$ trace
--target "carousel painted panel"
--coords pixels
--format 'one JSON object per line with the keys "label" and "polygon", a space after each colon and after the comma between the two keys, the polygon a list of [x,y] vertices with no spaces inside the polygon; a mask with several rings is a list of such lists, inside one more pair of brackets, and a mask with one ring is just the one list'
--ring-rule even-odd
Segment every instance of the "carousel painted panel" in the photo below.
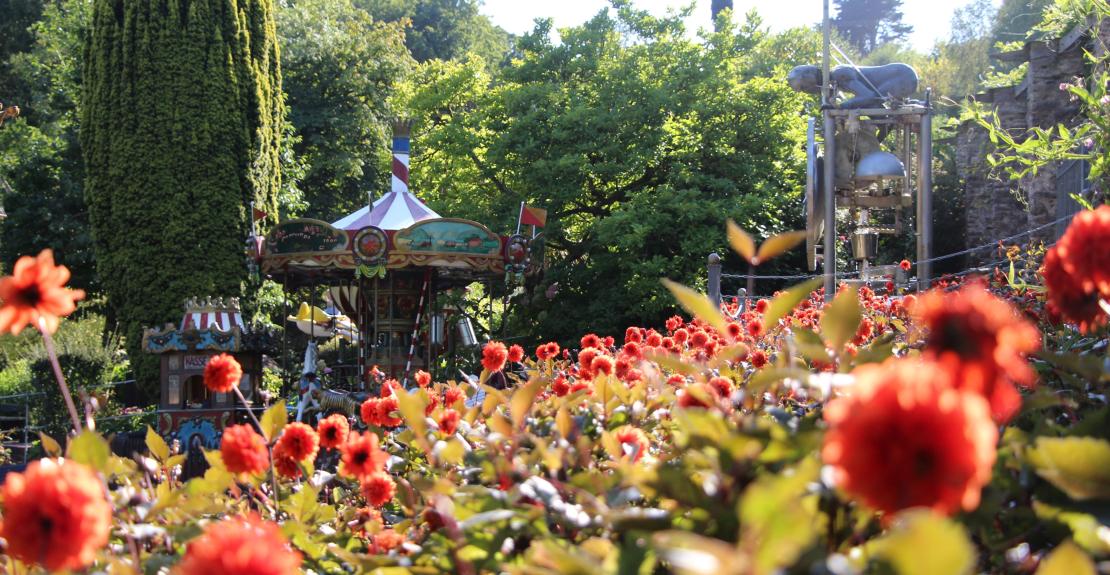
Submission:
{"label": "carousel painted panel", "polygon": [[295,219],[280,223],[268,233],[264,244],[265,256],[297,254],[311,254],[344,251],[348,249],[349,239],[347,232],[336,228],[324,221],[312,219]]}
{"label": "carousel painted panel", "polygon": [[480,256],[499,256],[502,245],[500,237],[493,233],[487,228],[475,222],[459,219],[444,218],[422,221],[396,233],[392,239],[396,251],[404,253],[465,255]]}

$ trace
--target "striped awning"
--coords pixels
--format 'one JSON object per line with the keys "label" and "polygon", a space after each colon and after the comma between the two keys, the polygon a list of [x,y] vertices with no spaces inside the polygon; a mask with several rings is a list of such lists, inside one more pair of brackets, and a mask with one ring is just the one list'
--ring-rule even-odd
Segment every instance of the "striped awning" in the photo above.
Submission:
{"label": "striped awning", "polygon": [[395,231],[407,228],[419,221],[441,217],[408,191],[392,191],[375,201],[372,207],[364,207],[333,223],[334,227],[347,231],[356,231],[368,226],[375,226],[383,230]]}
{"label": "striped awning", "polygon": [[228,332],[234,327],[238,327],[242,330],[246,330],[240,311],[219,310],[217,311],[190,311],[185,313],[181,322],[181,330],[198,330],[215,329],[219,331]]}

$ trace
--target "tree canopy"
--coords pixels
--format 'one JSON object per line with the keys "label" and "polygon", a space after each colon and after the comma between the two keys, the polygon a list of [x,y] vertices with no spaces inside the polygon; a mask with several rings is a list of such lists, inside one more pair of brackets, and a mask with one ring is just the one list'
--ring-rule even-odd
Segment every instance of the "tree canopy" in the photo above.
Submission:
{"label": "tree canopy", "polygon": [[862,54],[866,55],[883,44],[904,39],[912,32],[913,26],[902,22],[903,16],[901,10],[902,0],[834,0],[838,12],[833,19],[833,24],[842,36],[846,38],[852,46]]}
{"label": "tree canopy", "polygon": [[[549,271],[543,283],[559,282],[558,314],[547,314],[542,304],[520,315],[544,335],[566,337],[587,325],[610,331],[630,321],[657,319],[674,308],[658,279],[664,275],[691,281],[703,274],[705,256],[722,247],[724,223],[729,217],[764,235],[796,224],[800,210],[800,145],[805,122],[798,113],[803,99],[785,85],[784,72],[816,49],[816,35],[798,35],[793,53],[756,26],[732,23],[700,40],[688,39],[679,17],[658,19],[619,2],[615,18],[603,12],[583,25],[561,30],[561,43],[550,40],[550,21],[541,22],[516,44],[520,54],[492,80],[477,61],[461,63],[430,62],[419,69],[403,101],[419,120],[414,147],[413,184],[441,213],[467,217],[505,229],[514,225],[520,201],[548,209]],[[798,54],[797,62],[781,59],[783,54]],[[539,298],[521,298],[525,308]]]}

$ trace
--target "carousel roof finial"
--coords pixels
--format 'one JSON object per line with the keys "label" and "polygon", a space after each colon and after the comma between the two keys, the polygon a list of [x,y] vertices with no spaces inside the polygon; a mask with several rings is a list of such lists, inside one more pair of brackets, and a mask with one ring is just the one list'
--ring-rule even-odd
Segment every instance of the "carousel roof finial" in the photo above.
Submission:
{"label": "carousel roof finial", "polygon": [[333,223],[334,227],[344,230],[353,231],[369,226],[375,226],[384,230],[394,231],[404,229],[419,221],[441,217],[411,193],[409,186],[410,138],[413,120],[404,118],[396,118],[391,122],[393,131],[391,190],[373,203]]}

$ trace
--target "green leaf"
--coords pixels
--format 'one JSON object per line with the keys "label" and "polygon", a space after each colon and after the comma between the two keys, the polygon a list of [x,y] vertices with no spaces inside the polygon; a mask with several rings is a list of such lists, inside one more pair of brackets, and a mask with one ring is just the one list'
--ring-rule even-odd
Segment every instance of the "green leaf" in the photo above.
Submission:
{"label": "green leaf", "polygon": [[674,281],[665,278],[661,281],[673,295],[679,303],[688,313],[705,321],[722,333],[727,330],[727,323],[721,314],[718,307],[706,296]]}
{"label": "green leaf", "polygon": [[927,510],[914,510],[901,513],[889,534],[869,544],[876,556],[890,564],[899,575],[930,575],[941,574],[958,575],[971,573],[976,565],[976,555],[975,550],[966,533],[960,524]]}
{"label": "green leaf", "polygon": [[806,459],[794,468],[781,473],[763,475],[745,491],[740,503],[741,523],[744,527],[741,540],[751,542],[755,549],[753,558],[757,573],[773,573],[779,569],[792,565],[817,536],[817,495],[807,493],[809,484],[819,477],[820,463],[815,459]]}
{"label": "green leaf", "polygon": [[1058,546],[1045,558],[1041,562],[1035,575],[1096,575],[1096,569],[1092,559],[1070,541],[1066,541]]}
{"label": "green leaf", "polygon": [[825,339],[834,350],[842,350],[845,344],[853,338],[857,332],[862,315],[856,288],[849,286],[838,294],[825,310],[820,322],[821,332]]}
{"label": "green leaf", "polygon": [[162,437],[157,433],[148,425],[145,440],[146,446],[153,457],[160,462],[166,462],[170,455],[170,451],[169,447]]}
{"label": "green leaf", "polygon": [[283,400],[279,402],[265,411],[260,421],[263,436],[270,442],[278,437],[288,421],[288,414],[286,406]]}
{"label": "green leaf", "polygon": [[766,262],[792,249],[805,240],[806,236],[806,231],[792,231],[773,236],[760,245],[756,255],[752,262],[755,266]]}
{"label": "green leaf", "polygon": [[1100,499],[1110,499],[1110,441],[1088,437],[1046,438],[1041,437],[1036,440],[1035,446],[1028,454],[1028,458],[1038,474],[1075,500]]}
{"label": "green leaf", "polygon": [[741,228],[736,223],[730,219],[727,223],[727,236],[731,247],[747,261],[755,265],[756,251],[756,246],[754,240]]}
{"label": "green leaf", "polygon": [[771,301],[763,315],[763,322],[764,330],[769,331],[773,329],[782,318],[790,314],[799,303],[805,299],[823,282],[823,278],[817,277],[792,287],[778,295]]}
{"label": "green leaf", "polygon": [[110,448],[106,440],[94,431],[86,430],[70,441],[67,456],[70,459],[89,466],[100,471],[106,471],[111,454]]}

